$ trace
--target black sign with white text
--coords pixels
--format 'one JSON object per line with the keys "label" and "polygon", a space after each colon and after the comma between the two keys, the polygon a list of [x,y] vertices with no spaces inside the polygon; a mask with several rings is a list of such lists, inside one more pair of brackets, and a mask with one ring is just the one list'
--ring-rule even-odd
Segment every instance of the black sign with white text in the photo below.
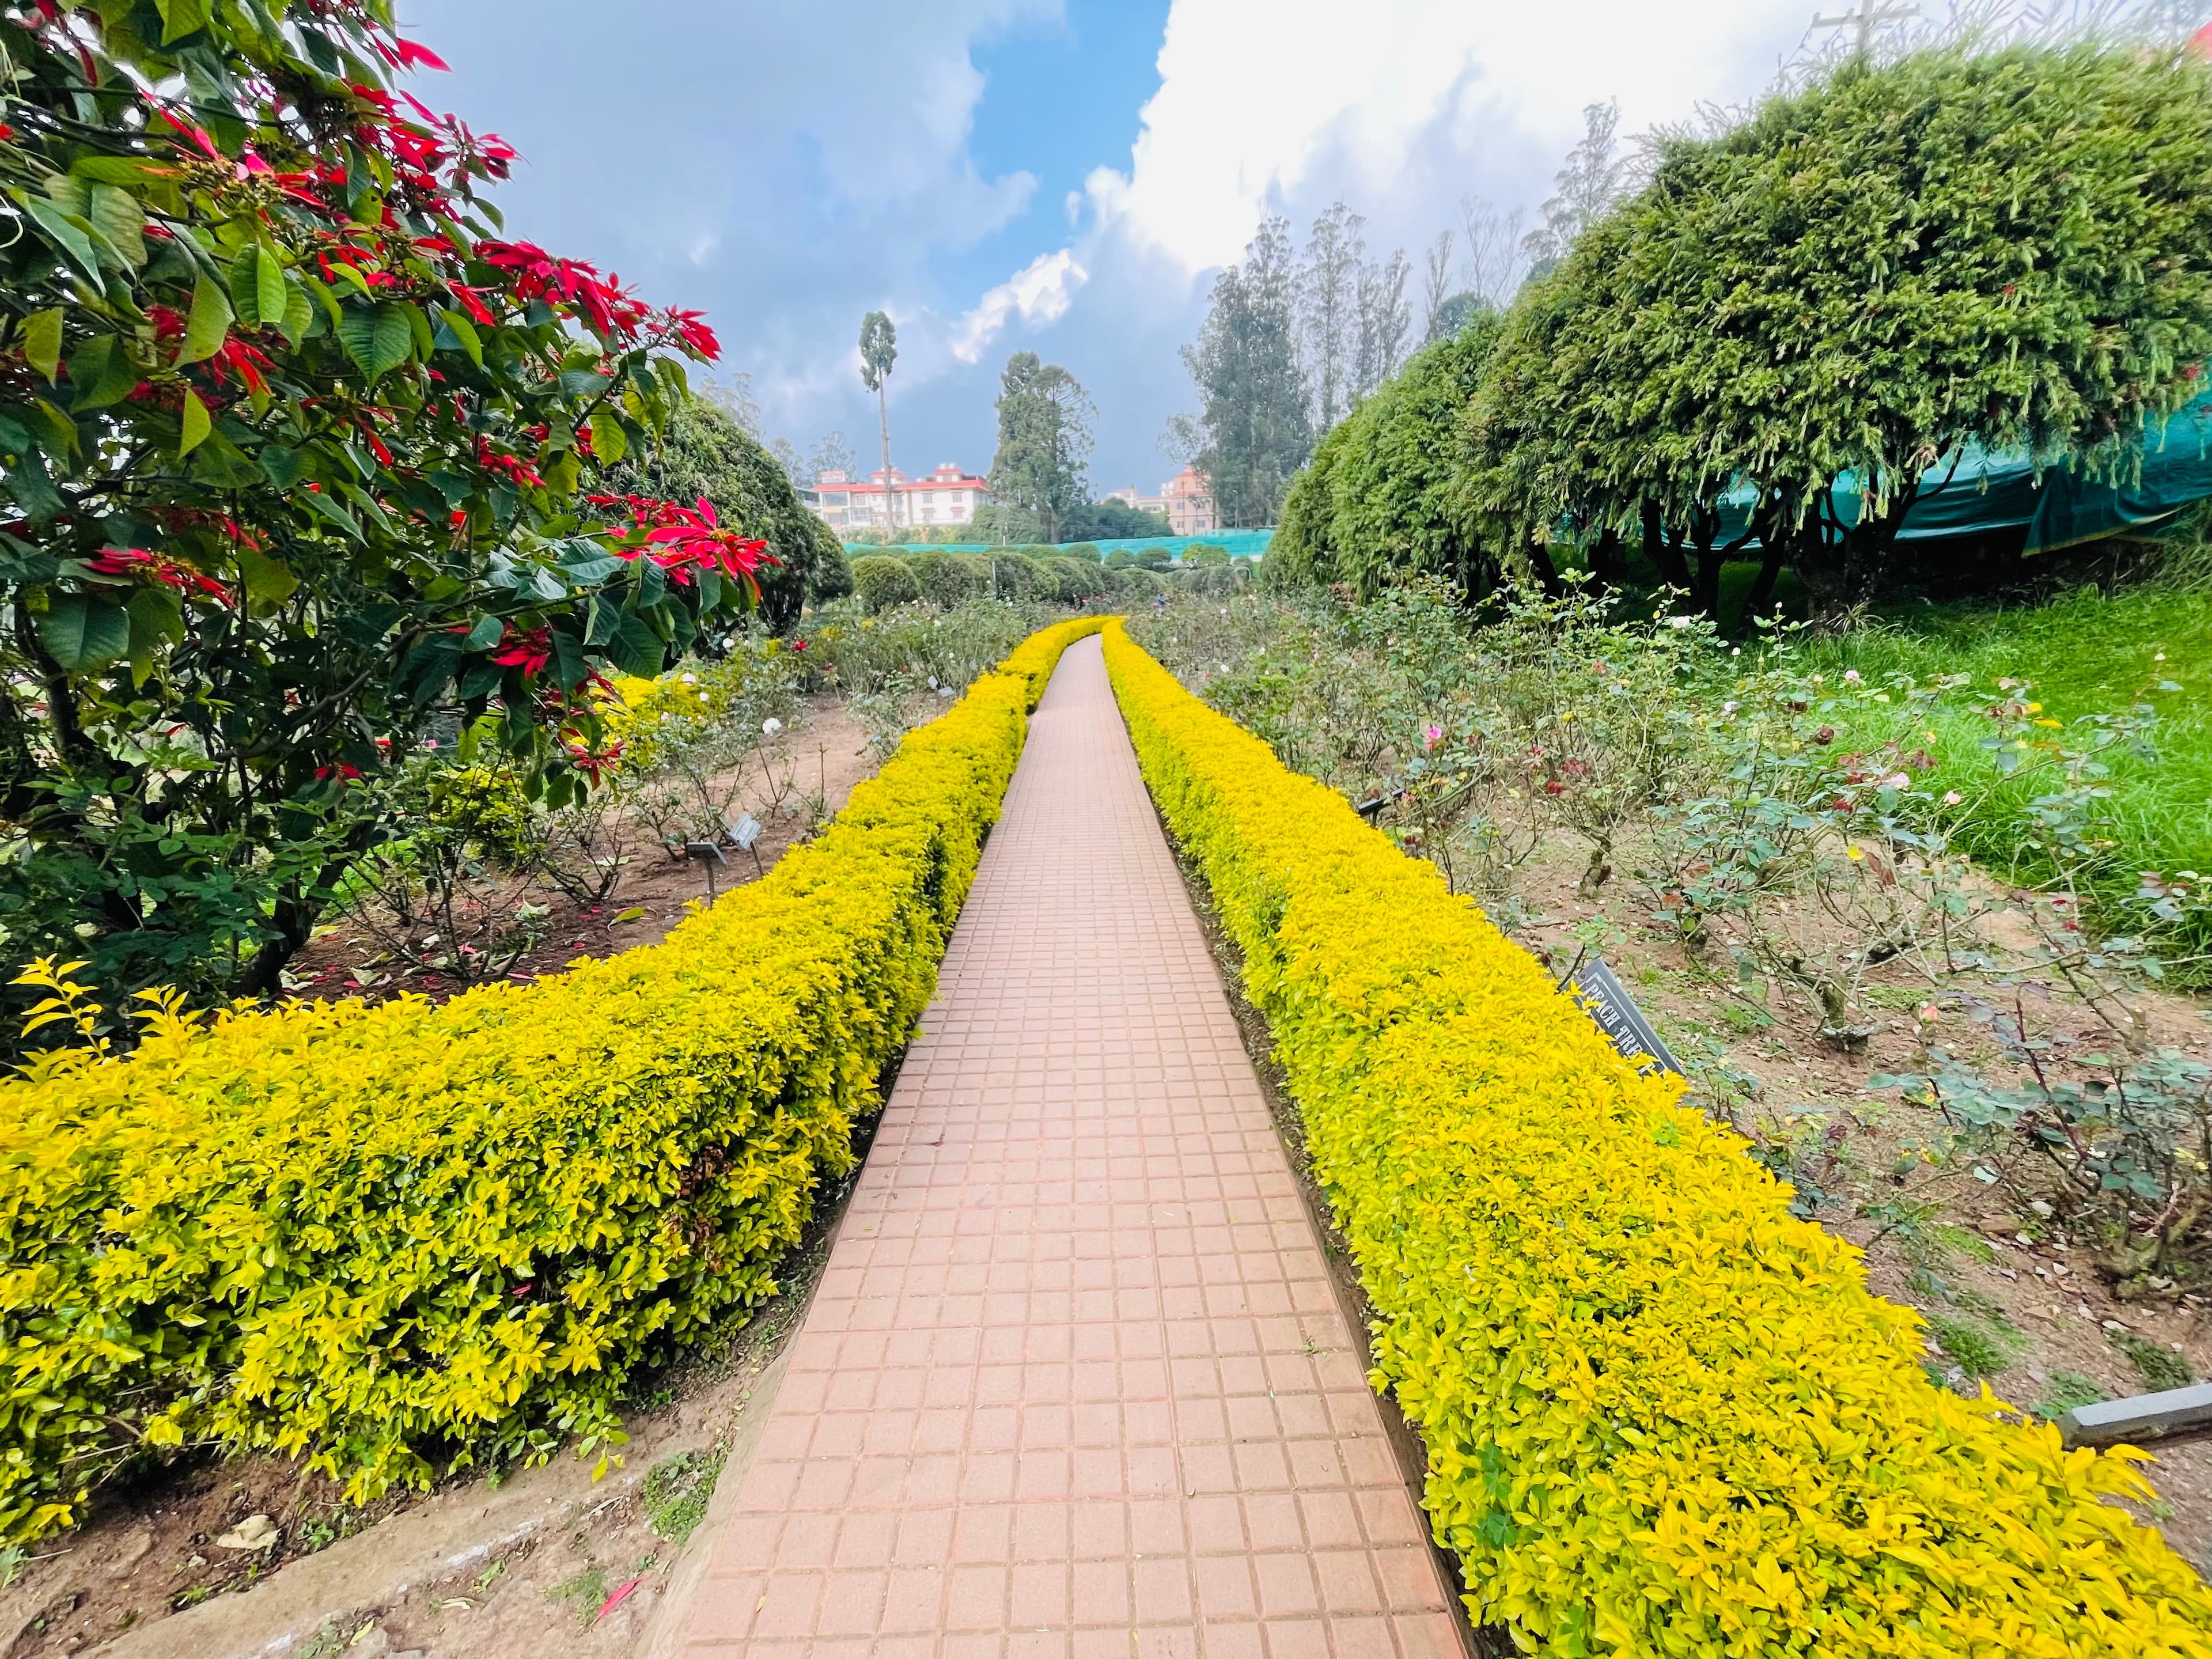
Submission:
{"label": "black sign with white text", "polygon": [[1639,1068],[1647,1073],[1656,1069],[1682,1074],[1680,1065],[1610,969],[1594,955],[1575,971],[1571,981],[1585,1011],[1623,1057],[1643,1061]]}

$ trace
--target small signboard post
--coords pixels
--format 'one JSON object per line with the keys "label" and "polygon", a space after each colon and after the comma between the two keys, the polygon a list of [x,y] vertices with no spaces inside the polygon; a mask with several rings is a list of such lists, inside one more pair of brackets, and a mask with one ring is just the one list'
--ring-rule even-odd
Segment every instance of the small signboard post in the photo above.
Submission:
{"label": "small signboard post", "polygon": [[737,819],[728,826],[729,839],[739,848],[750,854],[756,864],[757,874],[764,875],[764,871],[756,843],[763,830],[763,825],[749,813],[741,811]]}
{"label": "small signboard post", "polygon": [[715,875],[716,867],[726,867],[726,860],[721,852],[720,843],[714,840],[685,842],[684,849],[685,855],[702,863],[705,868],[708,882],[709,903],[714,902],[718,896]]}
{"label": "small signboard post", "polygon": [[[684,854],[705,866],[710,903],[717,897],[716,869],[728,867],[721,839],[685,842]],[[766,873],[757,845],[764,827],[748,812],[740,812],[735,821],[726,826],[727,842],[751,854],[758,875]]]}
{"label": "small signboard post", "polygon": [[1620,1054],[1638,1063],[1643,1072],[1663,1071],[1682,1075],[1680,1066],[1608,966],[1593,954],[1571,969],[1567,981],[1574,988],[1578,1002]]}
{"label": "small signboard post", "polygon": [[2058,1419],[2066,1445],[2072,1447],[2128,1443],[2141,1445],[2160,1439],[2203,1435],[2212,1431],[2212,1385],[2197,1384],[2186,1388],[2074,1407]]}

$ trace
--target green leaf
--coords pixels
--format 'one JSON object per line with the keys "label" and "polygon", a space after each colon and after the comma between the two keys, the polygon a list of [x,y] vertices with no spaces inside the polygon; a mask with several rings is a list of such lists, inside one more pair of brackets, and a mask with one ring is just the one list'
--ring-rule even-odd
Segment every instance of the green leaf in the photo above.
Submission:
{"label": "green leaf", "polygon": [[87,217],[94,230],[112,247],[132,270],[144,265],[147,255],[143,235],[145,216],[138,201],[127,191],[108,184],[91,185]]}
{"label": "green leaf", "polygon": [[48,475],[41,458],[31,454],[6,472],[6,490],[33,523],[45,523],[61,514],[67,505]]}
{"label": "green leaf", "polygon": [[289,285],[282,319],[278,325],[289,344],[296,348],[306,337],[313,323],[315,313],[314,305],[305,288],[296,285]]}
{"label": "green leaf", "polygon": [[466,637],[469,649],[479,651],[489,650],[498,645],[505,635],[506,623],[500,617],[488,615],[479,618]]}
{"label": "green leaf", "polygon": [[167,164],[151,157],[88,155],[81,157],[70,165],[70,174],[89,183],[103,183],[126,188],[140,187],[167,172]]}
{"label": "green leaf", "polygon": [[590,665],[580,643],[571,635],[556,629],[552,633],[553,664],[556,682],[563,690],[570,690],[581,684],[590,672]]}
{"label": "green leaf", "polygon": [[362,513],[366,514],[387,534],[397,536],[402,533],[399,527],[374,495],[348,480],[338,479],[334,486]]}
{"label": "green leaf", "polygon": [[52,175],[45,180],[46,195],[66,216],[88,222],[90,201],[88,182],[82,178],[70,175]]}
{"label": "green leaf", "polygon": [[257,326],[264,321],[259,311],[259,288],[257,249],[249,247],[240,252],[228,267],[228,292],[239,325],[247,327]]}
{"label": "green leaf", "polygon": [[589,605],[586,642],[587,646],[595,648],[605,646],[618,632],[623,614],[619,605],[604,596],[594,596]]}
{"label": "green leaf", "polygon": [[137,587],[125,605],[131,629],[131,653],[136,657],[143,646],[149,648],[164,639],[180,644],[185,637],[181,594],[165,585],[155,584]]}
{"label": "green leaf", "polygon": [[424,361],[431,357],[435,351],[434,331],[428,316],[420,307],[406,303],[400,307],[413,335],[415,356]]}
{"label": "green leaf", "polygon": [[43,398],[34,398],[28,412],[36,428],[34,434],[45,453],[57,460],[78,454],[81,447],[80,434],[75,422],[53,404]]}
{"label": "green leaf", "polygon": [[176,361],[179,366],[205,360],[216,354],[222,347],[228,333],[233,313],[229,301],[219,284],[204,272],[197,281],[184,340]]}
{"label": "green leaf", "polygon": [[411,358],[416,340],[404,307],[387,304],[372,307],[349,307],[337,328],[339,341],[371,384]]}
{"label": "green leaf", "polygon": [[167,46],[189,34],[206,27],[210,20],[209,0],[154,0],[163,23],[162,46]]}
{"label": "green leaf", "polygon": [[52,385],[58,374],[63,336],[64,314],[61,308],[56,306],[23,318],[21,328],[23,346],[27,362]]}
{"label": "green leaf", "polygon": [[338,282],[349,283],[365,298],[374,300],[374,291],[362,273],[350,265],[341,261],[334,261],[331,265],[334,284]]}
{"label": "green leaf", "polygon": [[125,397],[138,384],[139,374],[121,339],[113,334],[99,334],[84,340],[67,362],[69,376],[75,395],[71,405],[73,412],[108,407]]}
{"label": "green leaf", "polygon": [[101,285],[98,262],[91,236],[70,220],[57,204],[40,197],[26,194],[21,201],[33,221],[62,249],[95,287]]}
{"label": "green leaf", "polygon": [[592,416],[590,427],[594,458],[603,465],[614,465],[623,460],[628,452],[628,438],[621,421],[611,410],[601,408]]}
{"label": "green leaf", "polygon": [[612,639],[606,644],[606,654],[624,672],[648,678],[658,676],[665,666],[666,646],[641,616],[625,614]]}
{"label": "green leaf", "polygon": [[180,594],[166,586],[152,585],[137,588],[125,605],[129,626],[128,653],[131,666],[134,686],[143,685],[150,673],[155,654],[164,642],[181,642],[185,635]]}
{"label": "green leaf", "polygon": [[179,459],[186,455],[208,436],[212,426],[211,417],[204,402],[194,389],[187,388],[185,394],[182,413],[182,433],[178,453]]}
{"label": "green leaf", "polygon": [[338,297],[329,285],[320,282],[310,282],[304,284],[305,290],[313,301],[320,306],[325,316],[333,334],[343,319],[343,310]]}
{"label": "green leaf", "polygon": [[304,494],[304,500],[309,507],[327,520],[356,541],[366,541],[357,520],[340,504],[331,499],[325,492],[310,489]]}
{"label": "green leaf", "polygon": [[124,656],[130,647],[131,623],[124,607],[79,593],[58,595],[39,620],[39,634],[47,651],[65,672],[76,672],[95,668]]}
{"label": "green leaf", "polygon": [[265,241],[256,246],[254,258],[257,312],[259,321],[264,324],[280,324],[288,313],[289,299],[283,266],[274,249]]}
{"label": "green leaf", "polygon": [[264,444],[258,452],[258,459],[264,474],[276,489],[282,491],[289,491],[300,480],[305,470],[305,461],[301,452],[280,444]]}
{"label": "green leaf", "polygon": [[459,349],[468,355],[477,366],[483,367],[483,353],[481,339],[472,322],[467,317],[454,310],[441,307],[434,313],[438,324],[448,332]]}
{"label": "green leaf", "polygon": [[287,566],[242,542],[237,546],[237,555],[249,600],[280,604],[298,587],[298,579]]}

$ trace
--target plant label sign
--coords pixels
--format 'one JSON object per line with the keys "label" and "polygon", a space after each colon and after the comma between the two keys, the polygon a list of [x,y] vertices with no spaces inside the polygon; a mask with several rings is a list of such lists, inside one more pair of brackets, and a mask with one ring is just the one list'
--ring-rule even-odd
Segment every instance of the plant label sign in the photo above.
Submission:
{"label": "plant label sign", "polygon": [[1607,965],[1593,954],[1575,973],[1570,981],[1583,1008],[1622,1056],[1642,1062],[1639,1068],[1648,1073],[1656,1069],[1682,1075],[1680,1066]]}
{"label": "plant label sign", "polygon": [[763,830],[763,825],[749,813],[740,813],[736,821],[728,826],[730,839],[742,850],[750,850]]}

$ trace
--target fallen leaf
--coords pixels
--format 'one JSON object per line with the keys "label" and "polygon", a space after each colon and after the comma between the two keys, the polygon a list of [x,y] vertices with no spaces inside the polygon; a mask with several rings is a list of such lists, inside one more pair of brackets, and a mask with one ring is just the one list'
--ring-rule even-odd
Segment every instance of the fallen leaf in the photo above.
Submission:
{"label": "fallen leaf", "polygon": [[629,1596],[643,1581],[643,1576],[640,1575],[625,1583],[608,1595],[600,1607],[595,1617],[595,1622],[604,1618]]}
{"label": "fallen leaf", "polygon": [[632,907],[617,913],[612,919],[609,926],[620,925],[643,918],[647,912],[641,907]]}

